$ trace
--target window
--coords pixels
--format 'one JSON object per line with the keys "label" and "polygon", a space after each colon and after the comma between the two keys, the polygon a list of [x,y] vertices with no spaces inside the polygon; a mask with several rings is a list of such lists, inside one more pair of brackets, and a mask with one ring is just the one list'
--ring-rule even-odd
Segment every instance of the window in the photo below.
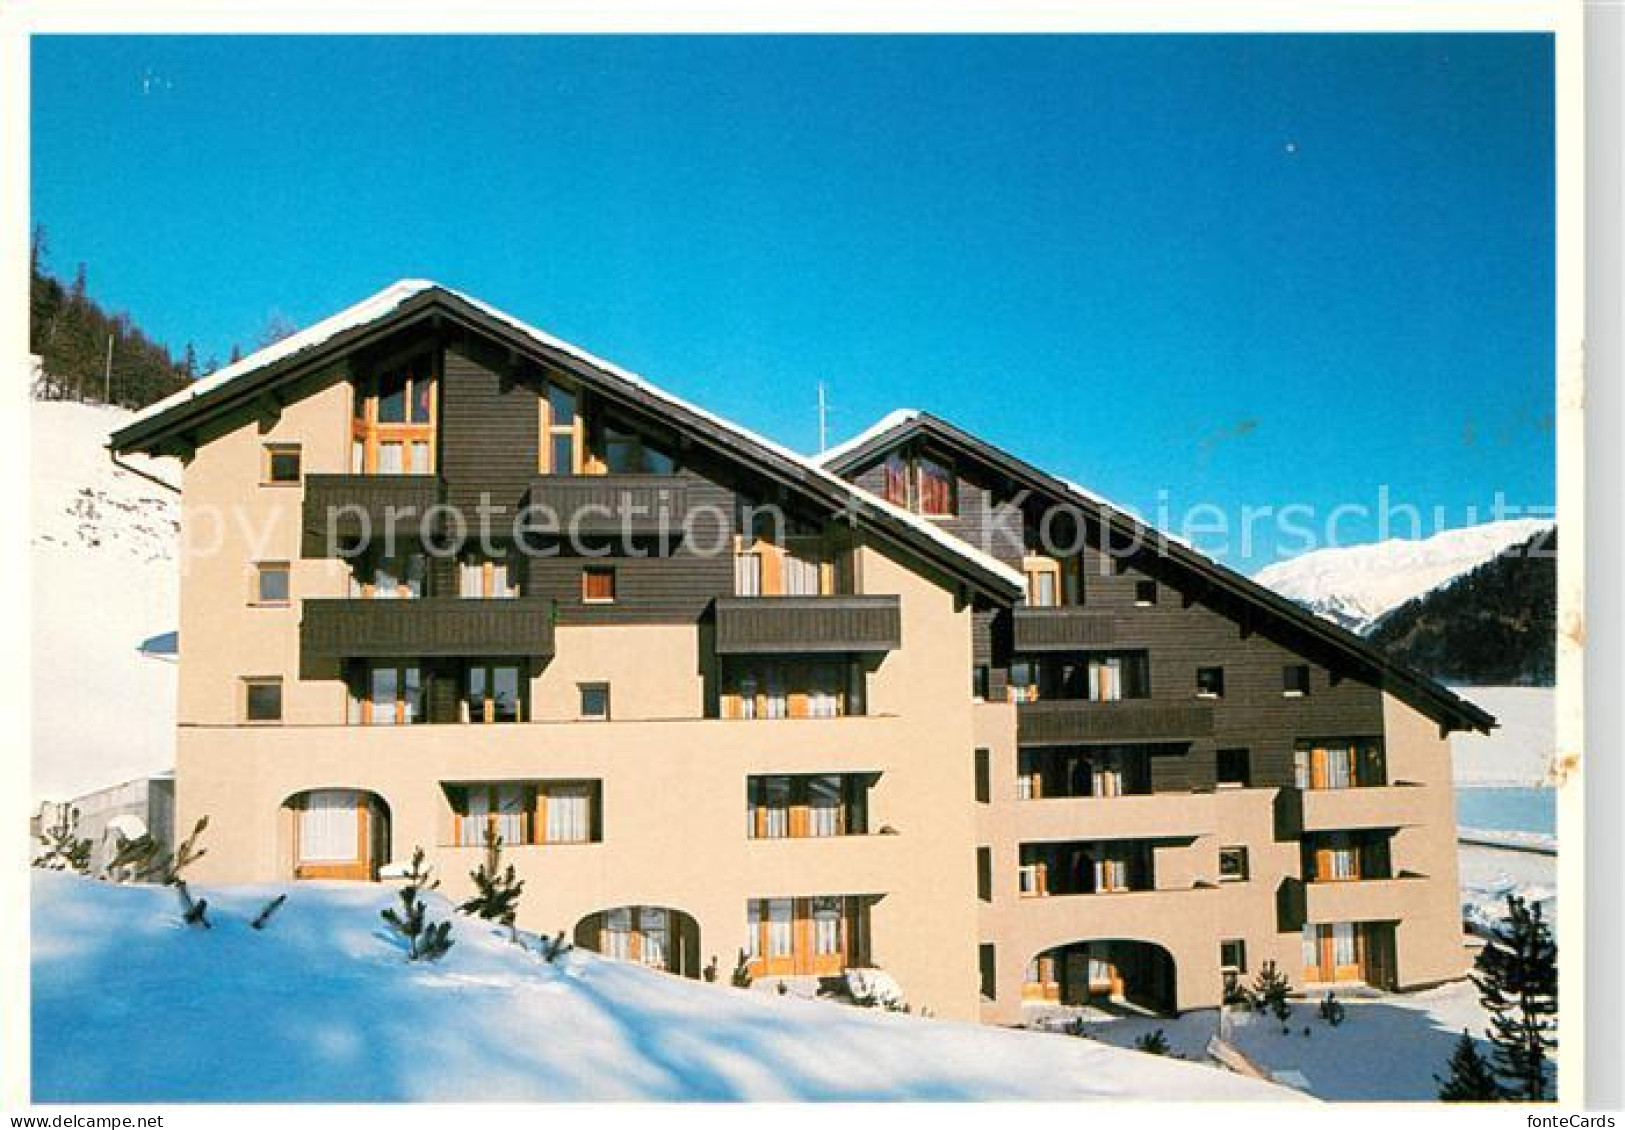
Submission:
{"label": "window", "polygon": [[1197,667],[1196,672],[1196,692],[1198,697],[1207,698],[1221,698],[1224,694],[1224,671],[1222,667]]}
{"label": "window", "polygon": [[986,846],[977,846],[977,882],[978,896],[981,901],[988,902],[992,901],[992,863],[991,848]]}
{"label": "window", "polygon": [[349,679],[350,695],[349,722],[353,725],[408,725],[425,721],[423,686],[420,668],[414,663],[402,663],[390,661],[358,662],[351,670]]}
{"label": "window", "polygon": [[280,722],[282,718],[282,693],[283,685],[281,677],[249,677],[243,679],[244,693],[244,720],[250,723],[267,723]]}
{"label": "window", "polygon": [[255,590],[252,603],[259,607],[286,607],[290,602],[290,565],[286,562],[263,562],[256,565]]}
{"label": "window", "polygon": [[520,592],[512,562],[505,560],[492,559],[474,555],[467,555],[458,564],[458,595],[466,599],[510,599],[519,597]]}
{"label": "window", "polygon": [[1155,581],[1146,580],[1135,582],[1135,602],[1137,606],[1142,607],[1154,606],[1157,602],[1158,596],[1158,587]]}
{"label": "window", "polygon": [[402,364],[395,365],[356,381],[351,432],[351,471],[357,474],[433,474],[435,470],[435,441],[437,408],[434,354],[426,352]]}
{"label": "window", "polygon": [[1294,783],[1298,789],[1331,789],[1361,787],[1379,787],[1387,784],[1385,756],[1382,744],[1379,739],[1330,739],[1301,744],[1294,749]]}
{"label": "window", "polygon": [[952,516],[955,512],[955,480],[952,468],[943,462],[925,454],[917,457],[915,469],[917,496],[919,500],[919,513],[930,516]]}
{"label": "window", "polygon": [[867,793],[871,779],[858,774],[818,774],[814,775],[760,775],[747,778],[747,839],[816,838],[864,834],[867,829]]}
{"label": "window", "polygon": [[991,674],[989,665],[973,665],[972,680],[972,691],[973,699],[977,701],[987,701],[990,696],[990,688]]}
{"label": "window", "polygon": [[505,845],[515,846],[597,842],[600,785],[593,781],[545,781],[537,782],[493,782],[447,787],[454,814],[454,843],[469,847],[485,846],[487,833],[500,835]]}
{"label": "window", "polygon": [[996,1000],[996,947],[994,943],[979,943],[979,954],[980,994],[984,1000],[991,1001]]}
{"label": "window", "polygon": [[1059,563],[1051,557],[1027,556],[1023,562],[1023,569],[1026,579],[1026,605],[1034,607],[1054,607],[1060,604],[1060,576]]}
{"label": "window", "polygon": [[1221,940],[1220,947],[1220,968],[1227,972],[1245,973],[1247,969],[1245,941],[1240,939]]}
{"label": "window", "polygon": [[1245,788],[1251,786],[1250,771],[1250,751],[1245,748],[1230,748],[1217,750],[1216,782],[1219,787],[1234,788]]}
{"label": "window", "polygon": [[510,664],[479,664],[470,666],[466,669],[463,720],[472,723],[512,723],[521,721],[523,712],[521,667]]}
{"label": "window", "polygon": [[1088,659],[1087,678],[1087,698],[1091,701],[1114,701],[1130,698],[1141,698],[1149,696],[1149,658],[1143,653],[1093,655]]}
{"label": "window", "polygon": [[588,603],[613,603],[616,599],[616,575],[614,567],[602,566],[589,566],[583,569],[582,578],[582,599]]}
{"label": "window", "polygon": [[908,460],[900,453],[894,452],[886,457],[883,467],[883,477],[882,492],[885,499],[895,505],[906,508],[910,506]]}
{"label": "window", "polygon": [[975,797],[977,802],[985,804],[990,802],[990,751],[985,748],[977,748],[974,752]]}
{"label": "window", "polygon": [[1283,667],[1283,695],[1289,697],[1300,697],[1308,694],[1310,689],[1310,675],[1308,665],[1287,665]]}
{"label": "window", "polygon": [[1219,853],[1219,877],[1221,882],[1245,881],[1248,877],[1248,849],[1243,846],[1232,846],[1230,847],[1221,847]]}
{"label": "window", "polygon": [[610,719],[610,687],[608,683],[579,683],[580,701],[580,716],[583,720],[606,721]]}
{"label": "window", "polygon": [[862,715],[864,711],[864,672],[860,662],[837,660],[791,662],[767,661],[742,657],[725,661],[721,672],[718,707],[721,717],[735,719],[827,718]]}
{"label": "window", "polygon": [[282,485],[297,484],[301,479],[301,445],[291,443],[271,443],[264,446],[264,458],[263,481],[268,484]]}
{"label": "window", "polygon": [[426,555],[420,551],[390,555],[367,553],[352,559],[350,565],[349,595],[355,599],[420,599],[425,595],[428,570]]}
{"label": "window", "polygon": [[578,396],[573,390],[550,381],[539,398],[540,423],[539,470],[543,474],[566,475],[583,473],[583,421],[578,409]]}
{"label": "window", "polygon": [[635,474],[670,475],[676,471],[676,462],[672,457],[639,432],[627,427],[606,423],[598,430],[594,447],[597,458],[593,469],[601,469],[611,474]]}

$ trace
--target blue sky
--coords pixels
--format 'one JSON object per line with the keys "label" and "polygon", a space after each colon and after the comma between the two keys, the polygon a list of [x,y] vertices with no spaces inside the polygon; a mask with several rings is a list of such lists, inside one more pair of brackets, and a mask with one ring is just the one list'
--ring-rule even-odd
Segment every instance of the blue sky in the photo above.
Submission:
{"label": "blue sky", "polygon": [[[61,276],[85,261],[92,293],[176,349],[193,340],[202,358],[251,343],[273,312],[305,325],[401,276],[428,276],[473,293],[803,451],[816,447],[815,382],[829,385],[832,441],[897,406],[925,407],[1150,516],[1191,506],[1376,505],[1379,487],[1456,525],[1486,516],[1498,491],[1518,506],[1550,506],[1554,497],[1552,54],[1548,36],[1246,36],[854,37],[850,38],[36,38],[33,63],[33,207]],[[1197,539],[1247,570],[1297,546],[1264,526],[1252,551]],[[1339,526],[1344,542],[1376,536],[1377,522],[1354,515]]]}

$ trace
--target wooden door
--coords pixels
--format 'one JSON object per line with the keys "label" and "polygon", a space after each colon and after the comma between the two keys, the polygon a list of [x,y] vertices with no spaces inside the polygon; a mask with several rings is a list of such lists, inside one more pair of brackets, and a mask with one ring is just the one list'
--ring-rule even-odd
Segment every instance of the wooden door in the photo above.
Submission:
{"label": "wooden door", "polygon": [[373,813],[363,794],[348,790],[313,790],[302,797],[295,814],[295,879],[326,879],[369,880],[373,873]]}

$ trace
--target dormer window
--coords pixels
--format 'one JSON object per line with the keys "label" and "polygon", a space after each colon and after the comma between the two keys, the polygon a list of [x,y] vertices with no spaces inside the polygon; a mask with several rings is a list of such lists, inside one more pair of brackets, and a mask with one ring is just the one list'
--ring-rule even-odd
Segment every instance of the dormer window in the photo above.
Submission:
{"label": "dormer window", "polygon": [[953,516],[956,512],[956,479],[952,465],[930,454],[893,452],[882,466],[882,494],[889,502],[927,516]]}
{"label": "dormer window", "polygon": [[437,406],[434,354],[425,353],[405,362],[384,369],[356,383],[352,427],[351,472],[358,474],[433,474],[435,470],[435,438]]}
{"label": "dormer window", "polygon": [[583,473],[584,432],[577,393],[572,389],[549,381],[540,398],[540,432],[539,471],[544,474],[567,475]]}

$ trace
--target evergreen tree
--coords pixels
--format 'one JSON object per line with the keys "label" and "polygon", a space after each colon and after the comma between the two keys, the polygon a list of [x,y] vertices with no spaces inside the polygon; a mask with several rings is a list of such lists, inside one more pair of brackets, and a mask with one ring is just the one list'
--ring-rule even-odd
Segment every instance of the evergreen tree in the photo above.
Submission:
{"label": "evergreen tree", "polygon": [[1525,1101],[1549,1101],[1555,1099],[1549,1053],[1556,1047],[1557,979],[1557,950],[1538,904],[1532,907],[1520,896],[1507,895],[1507,917],[1498,925],[1477,960],[1473,979],[1485,1008],[1490,1014],[1489,1036],[1495,1070],[1510,1098]]}
{"label": "evergreen tree", "polygon": [[1449,1062],[1450,1077],[1445,1081],[1434,1075],[1435,1082],[1440,1082],[1439,1099],[1446,1102],[1488,1102],[1504,1100],[1507,1096],[1505,1090],[1498,1081],[1490,1064],[1482,1056],[1468,1031],[1464,1029]]}
{"label": "evergreen tree", "polygon": [[517,878],[515,867],[510,863],[503,869],[501,854],[502,836],[487,827],[485,839],[486,853],[484,862],[469,875],[475,886],[475,894],[459,906],[460,911],[476,915],[483,919],[497,921],[509,929],[511,939],[518,940],[515,925],[519,899],[523,891],[524,881]]}
{"label": "evergreen tree", "polygon": [[1135,1049],[1148,1054],[1163,1056],[1169,1055],[1171,1048],[1163,1029],[1159,1029],[1143,1034],[1134,1041]]}
{"label": "evergreen tree", "polygon": [[77,808],[65,807],[59,811],[56,822],[41,831],[40,838],[45,850],[32,862],[35,867],[55,871],[69,871],[82,875],[88,874],[92,841],[78,835],[79,813]]}
{"label": "evergreen tree", "polygon": [[1254,1011],[1270,1011],[1284,1026],[1291,1016],[1291,1008],[1288,998],[1291,988],[1288,978],[1279,972],[1274,961],[1265,961],[1260,969],[1252,989]]}
{"label": "evergreen tree", "polygon": [[417,847],[414,851],[405,884],[399,892],[401,907],[381,910],[381,916],[392,929],[407,942],[408,961],[434,961],[444,956],[454,944],[450,937],[451,924],[449,920],[437,923],[427,920],[427,906],[421,897],[422,892],[436,889],[439,885],[425,864],[423,848]]}
{"label": "evergreen tree", "polygon": [[745,950],[741,947],[736,964],[731,976],[731,984],[737,988],[749,988],[753,982],[753,977],[749,970],[749,960]]}

